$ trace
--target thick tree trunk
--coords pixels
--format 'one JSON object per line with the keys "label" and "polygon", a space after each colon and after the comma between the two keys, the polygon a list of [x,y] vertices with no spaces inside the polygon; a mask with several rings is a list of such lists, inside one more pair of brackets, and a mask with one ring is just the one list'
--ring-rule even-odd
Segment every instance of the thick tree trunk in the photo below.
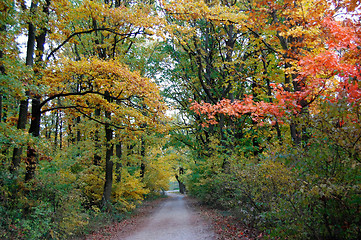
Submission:
{"label": "thick tree trunk", "polygon": [[[96,129],[94,135],[95,149],[95,153],[93,159],[93,164],[97,166],[99,166],[101,161],[101,157],[98,152],[101,146],[99,137],[99,133],[98,129]],[[95,112],[95,117],[99,117],[101,112],[100,109],[96,109]]]}
{"label": "thick tree trunk", "polygon": [[[76,136],[76,141],[79,142],[80,142],[81,138],[81,133],[79,128],[77,125]],[[76,119],[76,124],[79,124],[81,122],[81,118],[79,115]]]}
{"label": "thick tree trunk", "polygon": [[[33,66],[34,60],[35,42],[35,38],[36,30],[34,26],[30,21],[28,24],[28,38],[27,42],[26,61],[26,65],[29,66]],[[35,3],[32,1],[30,8],[31,15],[32,14],[34,14],[36,7]]]}
{"label": "thick tree trunk", "polygon": [[[27,42],[26,59],[25,63],[27,67],[28,66],[32,67],[34,63],[35,40],[35,38],[36,30],[34,26],[30,21],[28,24],[28,37]],[[25,129],[27,121],[28,107],[28,99],[25,99],[20,101],[19,112],[18,123],[17,125],[18,129]],[[12,172],[13,172],[17,169],[20,164],[21,160],[21,157],[23,149],[21,147],[19,148],[14,148],[12,160],[12,164],[10,170]],[[34,14],[36,8],[36,4],[32,1],[31,3],[30,10],[31,14]]]}
{"label": "thick tree trunk", "polygon": [[[46,36],[48,32],[47,28],[45,26],[40,30],[40,34],[35,37],[37,49],[36,56],[36,64],[40,66],[37,67],[44,67],[42,66],[44,63],[43,58],[45,47]],[[50,0],[46,0],[44,5],[43,6],[43,12],[46,16],[47,18],[49,15],[49,7],[51,2]]]}
{"label": "thick tree trunk", "polygon": [[292,139],[295,145],[299,145],[301,142],[301,137],[299,131],[297,130],[298,124],[297,124],[293,122],[290,125],[290,130]]}
{"label": "thick tree trunk", "polygon": [[[40,97],[36,97],[32,99],[32,118],[31,125],[29,131],[30,134],[34,137],[39,137],[40,133],[41,112]],[[36,151],[33,147],[29,146],[28,145],[27,155],[26,162],[25,160],[26,166],[25,181],[29,181],[34,178],[35,174],[36,166],[38,161],[38,157]]]}
{"label": "thick tree trunk", "polygon": [[183,167],[180,167],[178,172],[179,173],[175,175],[177,182],[178,180],[179,187],[179,191],[181,194],[185,194],[186,190],[185,184],[180,180],[180,176],[184,174],[184,170]]}
{"label": "thick tree trunk", "polygon": [[[111,194],[113,179],[113,162],[111,159],[112,155],[113,157],[114,144],[112,143],[113,135],[113,131],[111,127],[110,127],[108,123],[105,124],[106,144],[106,154],[105,161],[106,159],[105,174],[105,181],[103,194],[102,199],[102,207],[106,209],[109,205],[111,198]],[[111,117],[111,113],[107,111],[105,113],[105,117],[110,121]],[[106,97],[105,97],[108,102],[110,101],[109,94],[110,93],[106,92]]]}
{"label": "thick tree trunk", "polygon": [[140,177],[143,178],[144,178],[145,173],[145,169],[146,167],[144,162],[145,158],[145,142],[143,137],[141,137],[141,158],[140,173]]}
{"label": "thick tree trunk", "polygon": [[121,177],[122,165],[121,161],[122,155],[122,142],[118,142],[116,145],[116,156],[118,159],[117,158],[116,169],[116,181],[119,182],[121,181]]}
{"label": "thick tree trunk", "polygon": [[[25,129],[27,121],[28,103],[28,99],[20,101],[20,103],[19,116],[17,126],[18,129]],[[21,161],[21,157],[23,149],[22,147],[18,148],[14,148],[13,153],[12,162],[10,170],[12,172],[16,171],[16,170],[19,166]]]}
{"label": "thick tree trunk", "polygon": [[103,194],[102,201],[102,206],[106,208],[110,202],[113,179],[113,162],[111,159],[113,152],[114,145],[111,143],[113,132],[111,128],[110,128],[108,124],[105,125],[106,141],[106,154],[105,161],[106,159],[105,174],[105,181]]}
{"label": "thick tree trunk", "polygon": [[[31,123],[30,127],[29,132],[33,137],[39,137],[40,133],[41,113],[41,97],[37,95],[32,97],[32,114]],[[44,63],[42,59],[45,47],[46,36],[48,31],[45,26],[41,30],[39,35],[35,35],[36,45],[36,62],[37,68],[34,69],[35,77],[39,77],[39,72],[42,67]],[[26,162],[25,160],[26,166],[25,181],[29,181],[33,179],[35,175],[35,172],[38,161],[37,151],[32,147],[28,145],[27,155]],[[49,13],[50,0],[46,0],[43,6],[42,10],[44,14],[48,17]]]}

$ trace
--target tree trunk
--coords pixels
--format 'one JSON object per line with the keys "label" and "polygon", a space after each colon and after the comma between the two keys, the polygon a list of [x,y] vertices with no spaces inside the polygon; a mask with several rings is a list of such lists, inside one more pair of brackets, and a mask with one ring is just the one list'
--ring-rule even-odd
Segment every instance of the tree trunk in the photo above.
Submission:
{"label": "tree trunk", "polygon": [[[18,117],[17,129],[25,129],[27,121],[28,103],[28,99],[20,101],[19,118]],[[19,166],[21,161],[21,157],[23,149],[22,147],[18,148],[14,148],[11,166],[10,171],[14,173]]]}
{"label": "tree trunk", "polygon": [[[93,159],[93,164],[97,166],[99,166],[101,161],[101,157],[98,152],[101,146],[100,145],[99,133],[98,129],[96,129],[94,134],[95,148],[95,153]],[[95,112],[95,117],[99,117],[101,112],[100,109],[96,109]],[[98,128],[98,126],[95,127]]]}
{"label": "tree trunk", "polygon": [[105,174],[105,181],[103,194],[102,201],[102,206],[106,208],[110,202],[111,194],[113,179],[113,162],[111,159],[113,152],[114,145],[111,143],[113,132],[111,128],[110,128],[108,124],[105,125],[106,141],[106,154],[105,161],[106,159]]}
{"label": "tree trunk", "polygon": [[[4,56],[2,55],[4,55],[3,51],[0,50],[0,74],[4,75],[6,74],[6,70],[4,65],[2,61],[2,60]],[[3,118],[3,111],[2,113],[3,107],[3,94],[4,93],[0,92],[0,122],[2,122]],[[6,32],[6,26],[4,25],[0,25],[0,32]]]}
{"label": "tree trunk", "polygon": [[[113,138],[113,131],[109,125],[108,123],[105,124],[106,144],[106,154],[105,161],[106,159],[105,174],[105,181],[103,194],[102,199],[102,207],[106,209],[109,205],[111,197],[111,193],[113,180],[113,160],[112,162],[111,158],[113,155],[114,144],[111,142]],[[107,111],[105,111],[105,116],[109,121],[111,118],[111,113]],[[106,97],[105,97],[108,102],[110,102],[109,94],[110,93],[106,92]]]}
{"label": "tree trunk", "polygon": [[122,165],[121,161],[122,155],[122,142],[119,141],[117,145],[116,143],[116,156],[118,159],[117,158],[116,169],[116,181],[119,182],[121,181],[121,177]]}
{"label": "tree trunk", "polygon": [[[34,62],[35,40],[35,34],[36,30],[34,26],[30,21],[28,24],[28,37],[27,41],[26,60],[25,64],[28,66],[32,67]],[[25,129],[27,120],[28,108],[28,99],[24,100],[20,100],[19,112],[18,123],[17,125],[18,129]],[[12,172],[14,172],[18,167],[20,165],[22,152],[22,147],[18,148],[14,148],[12,160],[12,164],[10,170]],[[31,14],[34,14],[36,8],[36,4],[32,1],[31,3],[30,10]]]}
{"label": "tree trunk", "polygon": [[54,140],[54,151],[56,151],[58,144],[58,136],[59,126],[58,128],[59,124],[59,112],[57,111],[55,115],[55,125]]}
{"label": "tree trunk", "polygon": [[145,144],[143,136],[141,138],[141,158],[140,173],[140,177],[143,178],[144,178],[145,172],[145,166],[144,162],[145,156]]}
{"label": "tree trunk", "polygon": [[291,124],[290,122],[290,130],[292,139],[295,145],[299,145],[301,142],[301,137],[299,131],[297,129],[298,125],[296,123],[292,122]]}
{"label": "tree trunk", "polygon": [[59,149],[61,150],[63,146],[63,130],[62,132],[63,124],[63,120],[60,116],[59,134]]}
{"label": "tree trunk", "polygon": [[[30,134],[34,137],[39,137],[40,133],[41,112],[40,97],[36,97],[32,99],[32,118],[31,125],[29,130],[29,134]],[[35,149],[33,147],[29,146],[28,145],[27,155],[26,162],[25,160],[26,166],[25,181],[29,181],[34,178],[35,174],[36,167],[38,160],[37,154]]]}
{"label": "tree trunk", "polygon": [[[76,131],[76,141],[79,142],[80,142],[81,138],[81,133],[79,127],[77,126]],[[77,125],[78,125],[81,121],[81,117],[79,115],[76,119],[76,121]]]}
{"label": "tree trunk", "polygon": [[179,187],[179,191],[181,194],[185,194],[186,190],[185,184],[180,180],[180,176],[184,174],[184,170],[183,167],[180,167],[178,172],[179,173],[175,175],[177,182],[178,180]]}
{"label": "tree trunk", "polygon": [[[41,97],[37,95],[32,97],[32,114],[31,123],[30,127],[29,132],[32,136],[37,138],[40,134],[41,112]],[[36,62],[37,68],[34,69],[35,77],[39,77],[39,72],[42,67],[44,63],[42,59],[45,47],[46,36],[48,31],[45,26],[41,30],[39,35],[35,35],[36,45]],[[33,179],[35,175],[36,165],[37,167],[38,157],[35,148],[28,146],[27,155],[26,162],[25,160],[26,165],[25,182],[29,181]],[[42,12],[48,17],[49,13],[50,0],[46,0],[43,6]]]}
{"label": "tree trunk", "polygon": [[[36,30],[34,26],[30,21],[28,24],[28,38],[27,42],[26,61],[26,65],[29,66],[33,66],[34,60],[35,41],[35,36]],[[36,5],[32,0],[32,2],[30,8],[31,15],[33,15],[37,6]]]}

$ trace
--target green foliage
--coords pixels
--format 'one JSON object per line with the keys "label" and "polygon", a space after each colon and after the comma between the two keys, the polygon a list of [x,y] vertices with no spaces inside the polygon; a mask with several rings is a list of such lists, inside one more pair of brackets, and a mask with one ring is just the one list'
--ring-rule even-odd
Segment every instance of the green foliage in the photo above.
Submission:
{"label": "green foliage", "polygon": [[86,197],[88,202],[88,206],[100,204],[99,203],[102,197],[102,193],[104,182],[102,174],[103,175],[104,175],[100,166],[97,166],[93,165],[86,169],[82,172],[79,175],[79,183],[81,187],[83,193]]}
{"label": "green foliage", "polygon": [[360,227],[361,216],[359,210],[361,206],[360,189],[360,177],[361,171],[358,162],[347,154],[345,151],[336,145],[331,144],[321,141],[312,143],[307,151],[297,152],[296,154],[303,160],[294,165],[299,174],[295,176],[301,181],[300,187],[293,194],[290,202],[296,206],[301,220],[309,235],[314,237],[332,239],[354,239],[360,236]]}
{"label": "green foliage", "polygon": [[78,233],[81,228],[87,224],[89,216],[83,205],[84,199],[75,182],[76,176],[70,172],[69,164],[72,162],[67,159],[56,158],[51,162],[43,161],[39,167],[38,172],[38,178],[26,184],[22,183],[21,181],[5,170],[1,173],[8,173],[1,176],[5,188],[1,190],[6,192],[6,201],[2,204],[0,209],[6,213],[4,220],[1,224],[7,231],[1,233],[3,238],[28,239],[63,239]]}
{"label": "green foliage", "polygon": [[213,169],[209,167],[209,162],[192,166],[192,171],[187,177],[188,189],[191,194],[199,198],[206,203],[219,208],[232,211],[243,222],[264,230],[272,238],[305,239],[357,239],[360,235],[360,227],[361,215],[359,210],[361,206],[360,188],[361,184],[359,163],[348,156],[346,152],[337,146],[320,142],[314,142],[306,149],[296,149],[292,148],[274,153],[269,149],[262,159],[240,158],[233,162],[231,169],[227,172]]}
{"label": "green foliage", "polygon": [[[72,146],[59,152],[50,161],[40,161],[37,173],[37,178],[26,184],[22,183],[23,165],[19,171],[17,177],[8,171],[8,164],[1,165],[0,178],[0,214],[4,217],[0,218],[0,239],[67,239],[94,230],[96,221],[109,223],[124,218],[125,214],[135,209],[150,191],[142,181],[138,173],[130,174],[126,167],[121,170],[121,181],[113,184],[111,212],[102,213],[100,205],[104,182],[104,173],[102,167],[93,165],[89,166],[86,162],[87,154],[79,154],[79,149]],[[148,170],[149,175],[148,180],[159,177],[151,174],[153,167]],[[156,183],[156,189],[164,183]]]}

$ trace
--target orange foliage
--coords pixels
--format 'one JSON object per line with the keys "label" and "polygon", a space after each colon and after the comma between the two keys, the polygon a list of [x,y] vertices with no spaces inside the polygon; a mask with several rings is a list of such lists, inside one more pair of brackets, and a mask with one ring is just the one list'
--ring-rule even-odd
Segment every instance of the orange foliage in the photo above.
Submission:
{"label": "orange foliage", "polygon": [[[216,118],[216,114],[222,114],[230,116],[239,117],[245,114],[250,114],[255,121],[271,122],[275,119],[279,120],[283,118],[297,113],[304,107],[309,106],[316,103],[318,98],[327,99],[333,103],[341,99],[346,99],[350,103],[357,103],[356,106],[361,102],[361,91],[360,87],[361,75],[361,68],[360,64],[361,56],[361,26],[358,20],[361,16],[360,12],[352,12],[353,19],[347,19],[340,22],[328,14],[322,18],[314,18],[313,26],[318,26],[320,33],[319,39],[324,43],[319,47],[307,52],[292,52],[299,55],[292,55],[293,59],[298,59],[298,67],[297,78],[293,80],[299,85],[299,89],[295,89],[293,92],[278,85],[272,83],[272,102],[255,101],[252,95],[245,95],[242,100],[235,100],[223,99],[216,104],[191,102],[191,109],[195,111],[199,115],[203,114],[207,116],[207,123],[212,124],[217,123]],[[349,11],[355,9],[356,1],[344,1],[343,3]],[[324,12],[331,13],[331,9]],[[272,120],[263,121],[267,118]],[[271,7],[275,8],[274,3]]]}

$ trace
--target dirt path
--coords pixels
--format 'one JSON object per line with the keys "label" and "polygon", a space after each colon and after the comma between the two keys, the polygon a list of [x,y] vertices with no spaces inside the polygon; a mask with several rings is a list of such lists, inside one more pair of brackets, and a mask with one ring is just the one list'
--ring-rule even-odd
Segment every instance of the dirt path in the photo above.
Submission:
{"label": "dirt path", "polygon": [[199,215],[188,206],[183,195],[172,193],[168,193],[169,198],[164,201],[161,206],[143,221],[141,226],[137,226],[137,228],[130,233],[126,232],[113,238],[113,240],[209,240],[216,239],[214,233],[207,224],[203,221]]}

